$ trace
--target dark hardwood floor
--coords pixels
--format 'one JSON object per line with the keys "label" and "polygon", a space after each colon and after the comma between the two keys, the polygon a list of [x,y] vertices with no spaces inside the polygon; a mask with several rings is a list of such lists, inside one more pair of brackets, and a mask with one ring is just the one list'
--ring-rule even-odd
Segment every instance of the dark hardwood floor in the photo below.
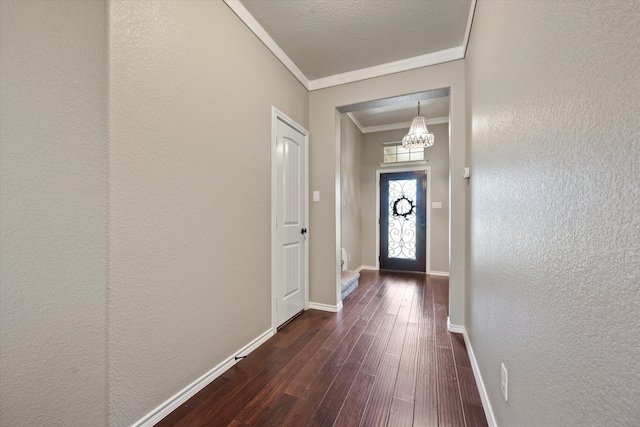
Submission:
{"label": "dark hardwood floor", "polygon": [[343,310],[336,314],[312,310],[306,311],[283,328],[273,337],[161,421],[157,426],[394,426],[487,426],[486,420],[462,335],[447,332],[448,279],[420,274],[361,271],[360,286],[344,302]]}

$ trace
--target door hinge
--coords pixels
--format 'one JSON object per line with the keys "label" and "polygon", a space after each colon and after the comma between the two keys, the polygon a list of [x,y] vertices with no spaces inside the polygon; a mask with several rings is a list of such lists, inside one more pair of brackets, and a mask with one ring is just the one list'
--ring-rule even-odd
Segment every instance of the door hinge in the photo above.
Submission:
{"label": "door hinge", "polygon": [[275,226],[277,230],[278,227],[278,218],[276,215],[275,220]]}

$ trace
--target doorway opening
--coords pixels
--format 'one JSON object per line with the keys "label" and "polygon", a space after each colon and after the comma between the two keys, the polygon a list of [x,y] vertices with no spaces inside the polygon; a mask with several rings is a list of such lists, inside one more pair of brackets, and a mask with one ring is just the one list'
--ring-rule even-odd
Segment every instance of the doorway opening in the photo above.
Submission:
{"label": "doorway opening", "polygon": [[[427,193],[420,202],[420,214],[417,225],[424,249],[420,250],[423,263],[409,267],[414,271],[447,276],[449,271],[449,162],[449,119],[450,113],[449,88],[444,88],[339,107],[336,115],[339,132],[336,136],[340,157],[340,170],[336,187],[339,194],[338,212],[336,216],[339,221],[336,246],[339,254],[342,248],[347,252],[349,270],[359,271],[363,269],[402,269],[396,265],[388,266],[382,261],[380,223],[380,178],[393,173],[405,172],[429,174],[424,185]],[[430,131],[436,134],[436,144],[419,152],[404,153],[399,142],[408,131],[411,121],[415,115],[419,100]],[[398,207],[403,207],[406,201],[399,201]],[[427,188],[433,184],[433,191]],[[340,282],[335,285],[340,290]]]}

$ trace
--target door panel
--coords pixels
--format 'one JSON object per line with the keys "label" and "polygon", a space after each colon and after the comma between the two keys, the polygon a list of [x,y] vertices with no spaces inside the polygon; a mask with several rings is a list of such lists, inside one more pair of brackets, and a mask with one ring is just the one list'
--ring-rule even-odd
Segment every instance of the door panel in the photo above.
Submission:
{"label": "door panel", "polygon": [[300,204],[301,200],[300,193],[300,174],[301,152],[300,141],[295,141],[286,136],[282,138],[283,150],[283,178],[284,194],[283,207],[284,209],[283,224],[288,226],[301,225],[302,221],[300,214]]}
{"label": "door panel", "polygon": [[275,288],[276,326],[280,325],[305,308],[306,300],[306,249],[306,191],[305,182],[306,136],[284,122],[277,120],[276,129],[276,145],[275,150],[276,172],[275,196],[276,200]]}
{"label": "door panel", "polygon": [[380,269],[415,271],[426,272],[426,175],[425,171],[411,172],[385,173],[380,175]]}
{"label": "door panel", "polygon": [[283,245],[283,256],[285,277],[284,278],[284,287],[283,298],[287,298],[291,296],[295,293],[300,292],[301,288],[299,279],[300,275],[300,253],[301,245],[297,242],[294,243]]}

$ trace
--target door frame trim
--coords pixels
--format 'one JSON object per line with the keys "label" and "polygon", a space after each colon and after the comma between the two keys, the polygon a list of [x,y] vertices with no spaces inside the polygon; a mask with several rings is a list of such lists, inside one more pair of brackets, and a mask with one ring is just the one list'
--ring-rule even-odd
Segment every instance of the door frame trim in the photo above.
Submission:
{"label": "door frame trim", "polygon": [[400,172],[425,171],[427,176],[427,194],[425,210],[426,220],[426,275],[431,273],[430,259],[431,257],[431,215],[428,213],[431,205],[431,168],[428,164],[424,166],[404,167],[394,168],[388,167],[384,169],[376,169],[376,223],[378,224],[376,227],[376,269],[380,269],[380,263],[379,259],[380,255],[380,182],[381,174],[395,173]]}
{"label": "door frame trim", "polygon": [[[305,216],[304,221],[308,229],[309,226],[309,131],[307,130],[274,106],[272,106],[271,152],[271,223],[270,227],[271,231],[271,291],[270,295],[271,311],[271,327],[273,334],[277,331],[276,300],[277,291],[276,286],[276,214],[277,210],[276,201],[276,145],[277,137],[276,132],[278,120],[290,126],[299,132],[304,135],[305,151],[305,157],[304,162],[305,166],[304,181],[303,185],[304,191]],[[309,309],[309,233],[307,233],[304,244],[305,248],[304,270],[305,284],[304,282],[305,293],[304,310]]]}

